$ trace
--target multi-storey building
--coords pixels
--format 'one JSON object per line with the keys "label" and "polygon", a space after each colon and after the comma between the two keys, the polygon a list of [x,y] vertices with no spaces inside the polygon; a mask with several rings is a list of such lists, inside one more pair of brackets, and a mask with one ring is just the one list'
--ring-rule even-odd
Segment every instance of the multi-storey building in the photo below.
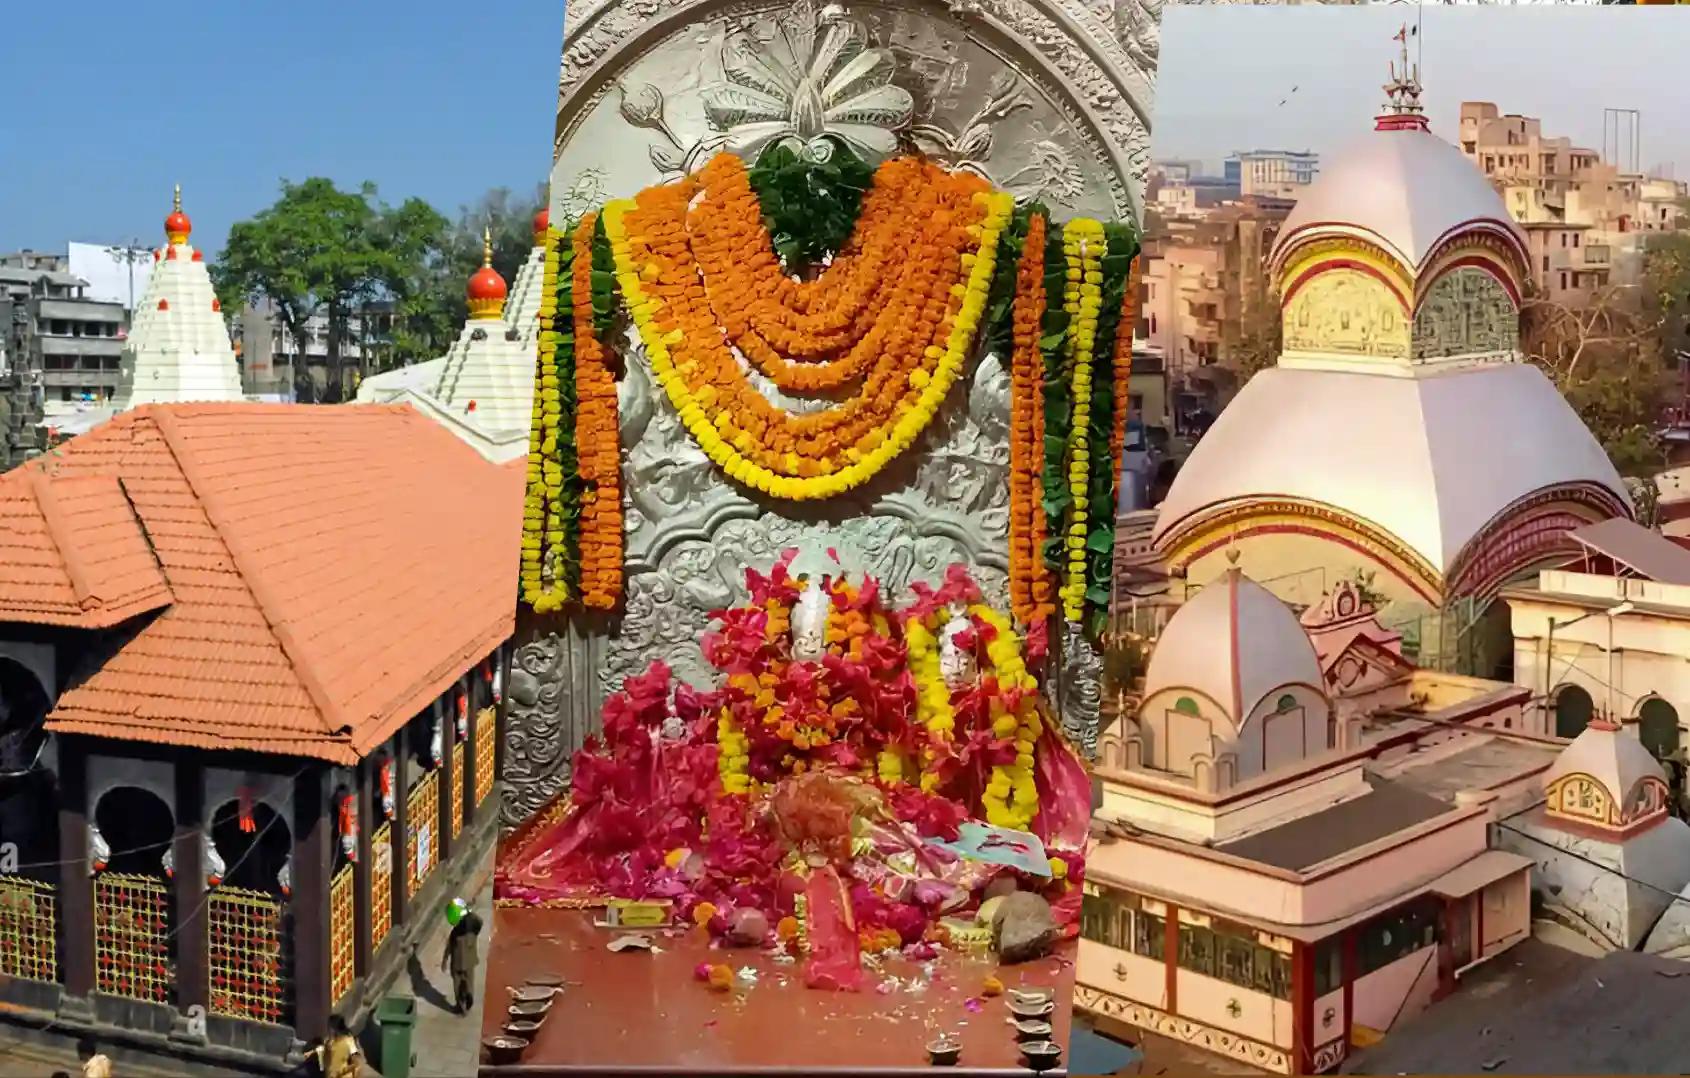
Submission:
{"label": "multi-storey building", "polygon": [[1466,102],[1461,105],[1459,143],[1464,154],[1476,164],[1502,196],[1509,213],[1526,230],[1532,250],[1532,283],[1541,297],[1555,303],[1586,303],[1602,288],[1635,284],[1641,272],[1643,246],[1649,233],[1676,230],[1683,187],[1673,180],[1625,171],[1593,150],[1575,146],[1569,138],[1545,136],[1540,119],[1502,112],[1491,102]]}
{"label": "multi-storey building", "polygon": [[1237,184],[1242,195],[1295,198],[1315,179],[1319,171],[1319,156],[1309,151],[1269,150],[1251,150],[1233,154],[1224,162],[1223,175],[1227,181]]}

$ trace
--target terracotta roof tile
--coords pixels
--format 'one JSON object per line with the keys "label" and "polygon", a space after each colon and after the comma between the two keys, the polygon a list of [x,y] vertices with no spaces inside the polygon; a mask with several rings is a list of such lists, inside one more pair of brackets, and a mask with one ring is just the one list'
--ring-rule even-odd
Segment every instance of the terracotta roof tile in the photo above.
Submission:
{"label": "terracotta roof tile", "polygon": [[117,475],[58,477],[33,469],[0,488],[0,620],[102,629],[170,603],[171,594],[132,503]]}
{"label": "terracotta roof tile", "polygon": [[141,576],[133,545],[120,530],[111,492],[126,493],[137,533],[150,540],[165,608],[97,672],[63,694],[47,725],[57,731],[204,747],[253,749],[351,762],[375,747],[513,633],[523,471],[491,465],[449,432],[405,406],[304,406],[233,403],[146,406],[124,414],[0,480],[0,539],[11,547],[0,575],[0,620],[24,620],[13,609],[37,594],[64,604],[75,586],[54,551],[60,532],[15,506],[45,479],[75,516],[74,556],[100,568],[98,591]]}

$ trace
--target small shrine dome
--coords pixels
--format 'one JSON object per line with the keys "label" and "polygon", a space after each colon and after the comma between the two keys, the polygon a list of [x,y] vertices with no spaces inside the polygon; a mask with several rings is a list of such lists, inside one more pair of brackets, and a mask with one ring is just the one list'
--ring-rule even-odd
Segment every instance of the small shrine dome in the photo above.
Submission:
{"label": "small shrine dome", "polygon": [[[1233,567],[1186,602],[1174,615],[1155,644],[1146,675],[1139,718],[1148,767],[1193,774],[1194,761],[1212,763],[1226,753],[1235,753],[1235,782],[1327,748],[1329,704],[1317,655],[1296,614],[1280,599]],[[1294,716],[1298,720],[1285,725],[1280,719]]]}
{"label": "small shrine dome", "polygon": [[492,252],[490,230],[484,233],[484,264],[469,280],[466,291],[471,318],[481,320],[501,318],[508,293],[508,286],[503,278],[491,265]]}
{"label": "small shrine dome", "polygon": [[1668,780],[1658,762],[1637,738],[1624,732],[1617,724],[1601,719],[1592,722],[1562,751],[1545,775],[1546,810],[1550,818],[1622,833],[1634,832],[1667,816]]}
{"label": "small shrine dome", "polygon": [[537,244],[543,241],[550,229],[550,217],[549,208],[542,208],[535,216],[533,220],[533,234]]}

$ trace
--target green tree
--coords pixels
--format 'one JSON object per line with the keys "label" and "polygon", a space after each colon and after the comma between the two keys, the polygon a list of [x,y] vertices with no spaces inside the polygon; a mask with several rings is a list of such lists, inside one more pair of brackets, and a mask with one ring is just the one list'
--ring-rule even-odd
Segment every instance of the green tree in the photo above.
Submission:
{"label": "green tree", "polygon": [[222,257],[215,267],[217,288],[225,300],[270,301],[282,326],[303,353],[309,319],[321,313],[327,320],[328,386],[322,398],[329,403],[343,399],[347,390],[343,357],[352,319],[376,299],[407,296],[425,275],[428,263],[438,260],[447,232],[447,221],[424,202],[414,198],[393,209],[377,202],[375,185],[366,183],[354,191],[342,191],[330,180],[318,176],[297,184],[283,181],[277,202],[250,219],[232,226]]}
{"label": "green tree", "polygon": [[1522,346],[1528,358],[1546,372],[1607,452],[1616,469],[1625,476],[1654,475],[1664,464],[1660,434],[1662,414],[1671,400],[1673,381],[1663,350],[1661,316],[1618,288],[1603,288],[1582,301],[1564,303],[1529,294],[1522,313]]}

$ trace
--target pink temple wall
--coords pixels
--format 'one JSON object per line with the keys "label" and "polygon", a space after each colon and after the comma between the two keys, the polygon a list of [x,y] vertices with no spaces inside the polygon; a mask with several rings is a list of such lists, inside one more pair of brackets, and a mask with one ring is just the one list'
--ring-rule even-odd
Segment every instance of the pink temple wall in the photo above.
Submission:
{"label": "pink temple wall", "polygon": [[[1293,1011],[1291,1002],[1180,968],[1176,973],[1177,1004],[1179,1016],[1261,1042],[1288,1049],[1292,1046]],[[1231,1004],[1236,1004],[1239,1012],[1236,1017],[1231,1014]]]}
{"label": "pink temple wall", "polygon": [[1386,1033],[1397,1020],[1413,1015],[1428,1005],[1437,986],[1437,946],[1416,951],[1357,980],[1353,988],[1354,1023]]}
{"label": "pink temple wall", "polygon": [[1094,941],[1081,938],[1079,943],[1076,967],[1076,980],[1080,983],[1164,1011],[1168,1011],[1166,970],[1163,963]]}
{"label": "pink temple wall", "polygon": [[[1345,992],[1341,987],[1315,999],[1312,1011],[1313,1028],[1309,1040],[1312,1046],[1318,1047],[1342,1036],[1345,1028],[1346,1015]],[[1326,1016],[1330,1009],[1331,1015],[1330,1020]]]}

